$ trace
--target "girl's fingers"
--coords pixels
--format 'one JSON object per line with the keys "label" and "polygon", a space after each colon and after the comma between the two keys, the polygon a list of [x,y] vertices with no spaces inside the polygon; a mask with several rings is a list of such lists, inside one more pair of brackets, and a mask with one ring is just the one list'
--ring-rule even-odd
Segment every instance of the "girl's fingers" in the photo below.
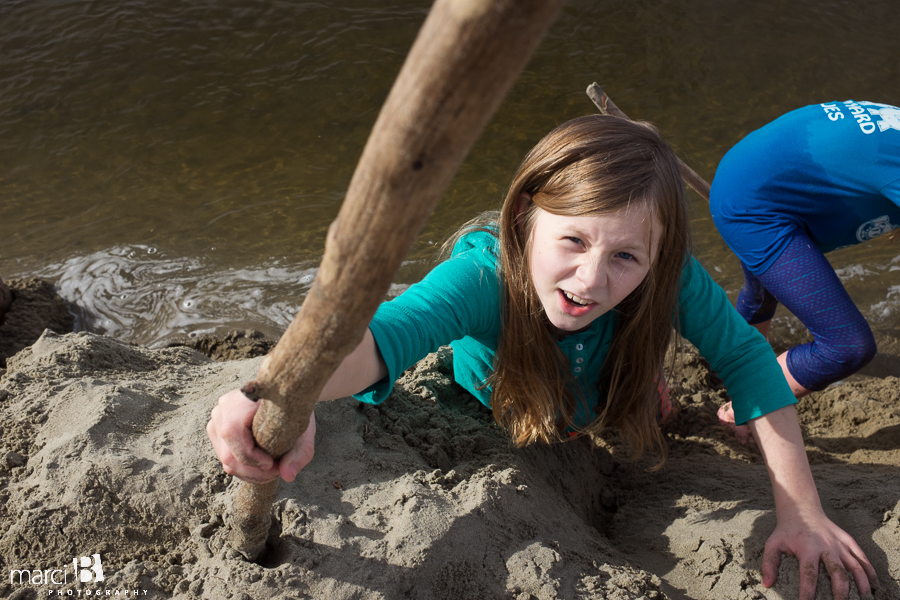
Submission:
{"label": "girl's fingers", "polygon": [[[864,598],[871,597],[873,587],[879,587],[879,581],[874,568],[854,539],[842,531],[839,540],[842,545],[839,558],[834,561],[835,569],[839,569],[846,581],[848,589],[851,576],[855,583],[860,596]],[[828,554],[824,553],[822,559],[832,577],[832,585],[835,586],[835,572],[829,564]],[[848,591],[845,597],[850,596]]]}
{"label": "girl's fingers", "polygon": [[219,398],[217,406],[212,410],[207,427],[207,433],[216,453],[226,472],[242,479],[256,483],[277,478],[277,469],[272,474],[274,462],[272,458],[256,446],[251,430],[253,418],[258,408],[257,404],[248,399],[240,390],[233,390]]}
{"label": "girl's fingers", "polygon": [[848,600],[851,578],[855,582],[861,598],[871,598],[872,587],[878,587],[878,580],[873,567],[852,537],[832,523],[822,514],[824,521],[818,520],[807,521],[800,529],[788,525],[783,529],[780,523],[767,542],[763,554],[761,567],[764,586],[768,588],[775,584],[783,553],[799,559],[799,600],[813,600],[816,596],[820,564],[824,564],[831,582],[833,600]]}
{"label": "girl's fingers", "polygon": [[223,446],[224,445],[220,438],[216,432],[214,423],[212,417],[207,424],[206,430],[217,457],[222,462],[223,457],[229,454]]}
{"label": "girl's fingers", "polygon": [[734,425],[735,419],[731,402],[729,401],[719,407],[717,414],[718,419],[724,424],[729,423]]}
{"label": "girl's fingers", "polygon": [[269,482],[280,476],[286,481],[293,481],[299,471],[311,461],[314,454],[314,440],[316,428],[315,415],[311,413],[309,427],[298,440],[293,449],[278,462],[256,445],[252,435],[252,423],[259,404],[248,399],[240,390],[233,390],[220,397],[216,407],[212,410],[207,427],[208,436],[225,472],[247,482],[259,484]]}
{"label": "girl's fingers", "polygon": [[860,595],[865,598],[871,596],[873,587],[875,588],[879,587],[878,579],[874,569],[860,549],[858,547],[850,549],[850,557],[843,562],[855,582]]}
{"label": "girl's fingers", "polygon": [[[824,565],[831,582],[833,600],[847,600],[850,596],[850,587],[851,577],[855,582],[860,596],[864,598],[871,597],[872,590],[871,583],[877,584],[877,577],[872,567],[860,550],[858,555],[851,549],[840,558],[836,559],[832,553],[826,551],[819,556],[814,555],[800,561],[800,599],[805,600],[811,600],[815,598],[820,563]],[[777,565],[774,572],[777,574]],[[872,579],[869,578],[871,572]]]}
{"label": "girl's fingers", "polygon": [[212,417],[223,440],[228,446],[230,451],[239,462],[265,471],[271,469],[275,461],[257,446],[252,434],[252,427],[253,419],[259,407],[259,403],[251,401],[239,390],[233,390],[219,399],[219,405],[214,409]]}
{"label": "girl's fingers", "polygon": [[223,462],[223,469],[226,473],[246,482],[256,484],[265,484],[277,478],[279,474],[277,470],[266,471],[244,466],[239,463],[233,468]]}
{"label": "girl's fingers", "polygon": [[781,562],[781,556],[782,552],[780,546],[767,544],[764,553],[762,560],[762,564],[763,586],[767,588],[771,587],[776,582],[779,567]]}
{"label": "girl's fingers", "polygon": [[720,406],[717,412],[717,416],[720,424],[732,431],[735,437],[740,444],[745,445],[756,446],[756,442],[748,426],[743,424],[739,426],[735,424],[735,417],[731,401]]}
{"label": "girl's fingers", "polygon": [[832,588],[832,592],[834,600],[845,600],[849,597],[850,575],[841,562],[833,559],[829,553],[823,553],[821,560],[830,576]]}
{"label": "girl's fingers", "polygon": [[280,461],[280,472],[282,479],[288,482],[293,481],[298,473],[311,461],[314,455],[314,446],[316,427],[315,415],[313,412],[310,416],[309,425],[307,429],[296,442],[294,446]]}
{"label": "girl's fingers", "polygon": [[[853,543],[850,548],[850,552],[855,562],[851,561],[857,568],[850,568],[861,594],[872,594],[872,588],[876,588],[880,587],[880,583],[876,571],[865,555],[861,548],[852,539]],[[865,590],[860,584],[861,580],[858,570],[861,568],[865,577],[864,581],[869,586]]]}
{"label": "girl's fingers", "polygon": [[216,433],[214,423],[211,419],[207,426],[207,432],[225,472],[242,480],[258,484],[265,483],[274,479],[278,476],[278,470],[270,468],[267,470],[254,467],[243,464],[232,454],[229,448]]}
{"label": "girl's fingers", "polygon": [[[815,600],[818,579],[819,561],[817,556],[815,560],[801,559],[799,567],[800,585],[799,596],[800,600]],[[843,596],[834,595],[835,600],[846,600],[846,594]]]}
{"label": "girl's fingers", "polygon": [[242,426],[232,426],[222,432],[222,437],[231,452],[239,463],[263,470],[270,469],[274,463],[273,459],[258,447],[253,439],[251,427],[253,414],[249,414],[249,423]]}

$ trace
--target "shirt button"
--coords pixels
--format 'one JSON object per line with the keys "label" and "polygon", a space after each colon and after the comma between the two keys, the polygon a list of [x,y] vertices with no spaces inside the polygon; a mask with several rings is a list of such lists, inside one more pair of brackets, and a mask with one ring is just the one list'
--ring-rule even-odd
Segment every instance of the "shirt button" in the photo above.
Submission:
{"label": "shirt button", "polygon": [[576,350],[580,351],[583,350],[583,344],[580,343],[576,345]]}
{"label": "shirt button", "polygon": [[580,373],[582,369],[581,367],[575,367],[574,370],[575,373]]}
{"label": "shirt button", "polygon": [[576,359],[576,363],[580,364],[583,363],[584,359],[581,357],[580,357]]}

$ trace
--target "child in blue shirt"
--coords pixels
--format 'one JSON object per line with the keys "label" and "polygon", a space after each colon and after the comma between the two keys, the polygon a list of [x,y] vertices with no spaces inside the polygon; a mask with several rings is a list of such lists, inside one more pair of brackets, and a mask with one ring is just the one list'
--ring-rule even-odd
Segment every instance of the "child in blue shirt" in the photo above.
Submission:
{"label": "child in blue shirt", "polygon": [[[595,114],[568,122],[551,132],[527,155],[514,178],[499,216],[488,216],[463,228],[448,259],[437,266],[424,280],[380,307],[357,348],[345,359],[320,393],[320,402],[355,394],[364,402],[383,402],[401,372],[445,343],[453,345],[455,379],[489,408],[517,445],[564,440],[573,435],[595,434],[608,425],[621,429],[636,455],[651,448],[665,458],[666,442],[659,428],[661,378],[667,349],[676,331],[695,344],[726,383],[739,421],[747,421],[757,437],[773,483],[778,525],[768,542],[763,560],[764,585],[773,585],[782,551],[800,558],[802,594],[814,593],[819,561],[823,561],[832,577],[836,599],[847,592],[849,570],[862,593],[868,593],[876,574],[855,541],[824,516],[804,450],[792,394],[765,339],[733,310],[725,294],[691,256],[687,212],[677,159],[653,127]],[[236,389],[221,398],[206,429],[226,472],[258,484],[280,476],[290,482],[312,457],[315,421],[290,452],[276,461],[254,445],[250,428],[257,406]]]}
{"label": "child in blue shirt", "polygon": [[[802,321],[814,340],[792,348],[777,358],[796,397],[819,390],[858,371],[876,355],[876,343],[868,323],[852,301],[824,254],[835,249],[859,244],[900,227],[900,109],[889,105],[848,100],[807,106],[788,113],[745,137],[723,157],[711,187],[710,204],[712,217],[723,238],[741,260],[745,278],[736,306],[744,319],[766,335],[779,301]],[[731,420],[727,405],[719,415],[726,421]]]}

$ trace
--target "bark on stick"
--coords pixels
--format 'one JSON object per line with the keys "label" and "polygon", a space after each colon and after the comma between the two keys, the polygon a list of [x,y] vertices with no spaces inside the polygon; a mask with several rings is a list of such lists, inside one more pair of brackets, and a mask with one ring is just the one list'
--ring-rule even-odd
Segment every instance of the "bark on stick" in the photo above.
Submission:
{"label": "bark on stick", "polygon": [[[614,116],[628,120],[630,120],[628,116],[622,111],[615,104],[602,89],[597,83],[593,83],[587,88],[586,92],[602,114]],[[709,202],[710,189],[710,185],[691,168],[687,165],[679,158],[678,161],[680,168],[683,181]]]}

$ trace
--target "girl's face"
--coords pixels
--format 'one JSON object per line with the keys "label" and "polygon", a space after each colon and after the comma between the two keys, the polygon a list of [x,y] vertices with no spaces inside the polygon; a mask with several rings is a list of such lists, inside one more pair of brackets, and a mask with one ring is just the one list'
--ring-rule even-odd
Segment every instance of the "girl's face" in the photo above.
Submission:
{"label": "girl's face", "polygon": [[[543,307],[552,325],[565,332],[573,332],[584,328],[617,305],[638,287],[648,273],[657,251],[662,228],[657,218],[640,203],[614,213],[596,216],[559,216],[537,208],[538,213],[533,228],[530,260],[532,280]],[[651,240],[651,217],[653,235]]]}

